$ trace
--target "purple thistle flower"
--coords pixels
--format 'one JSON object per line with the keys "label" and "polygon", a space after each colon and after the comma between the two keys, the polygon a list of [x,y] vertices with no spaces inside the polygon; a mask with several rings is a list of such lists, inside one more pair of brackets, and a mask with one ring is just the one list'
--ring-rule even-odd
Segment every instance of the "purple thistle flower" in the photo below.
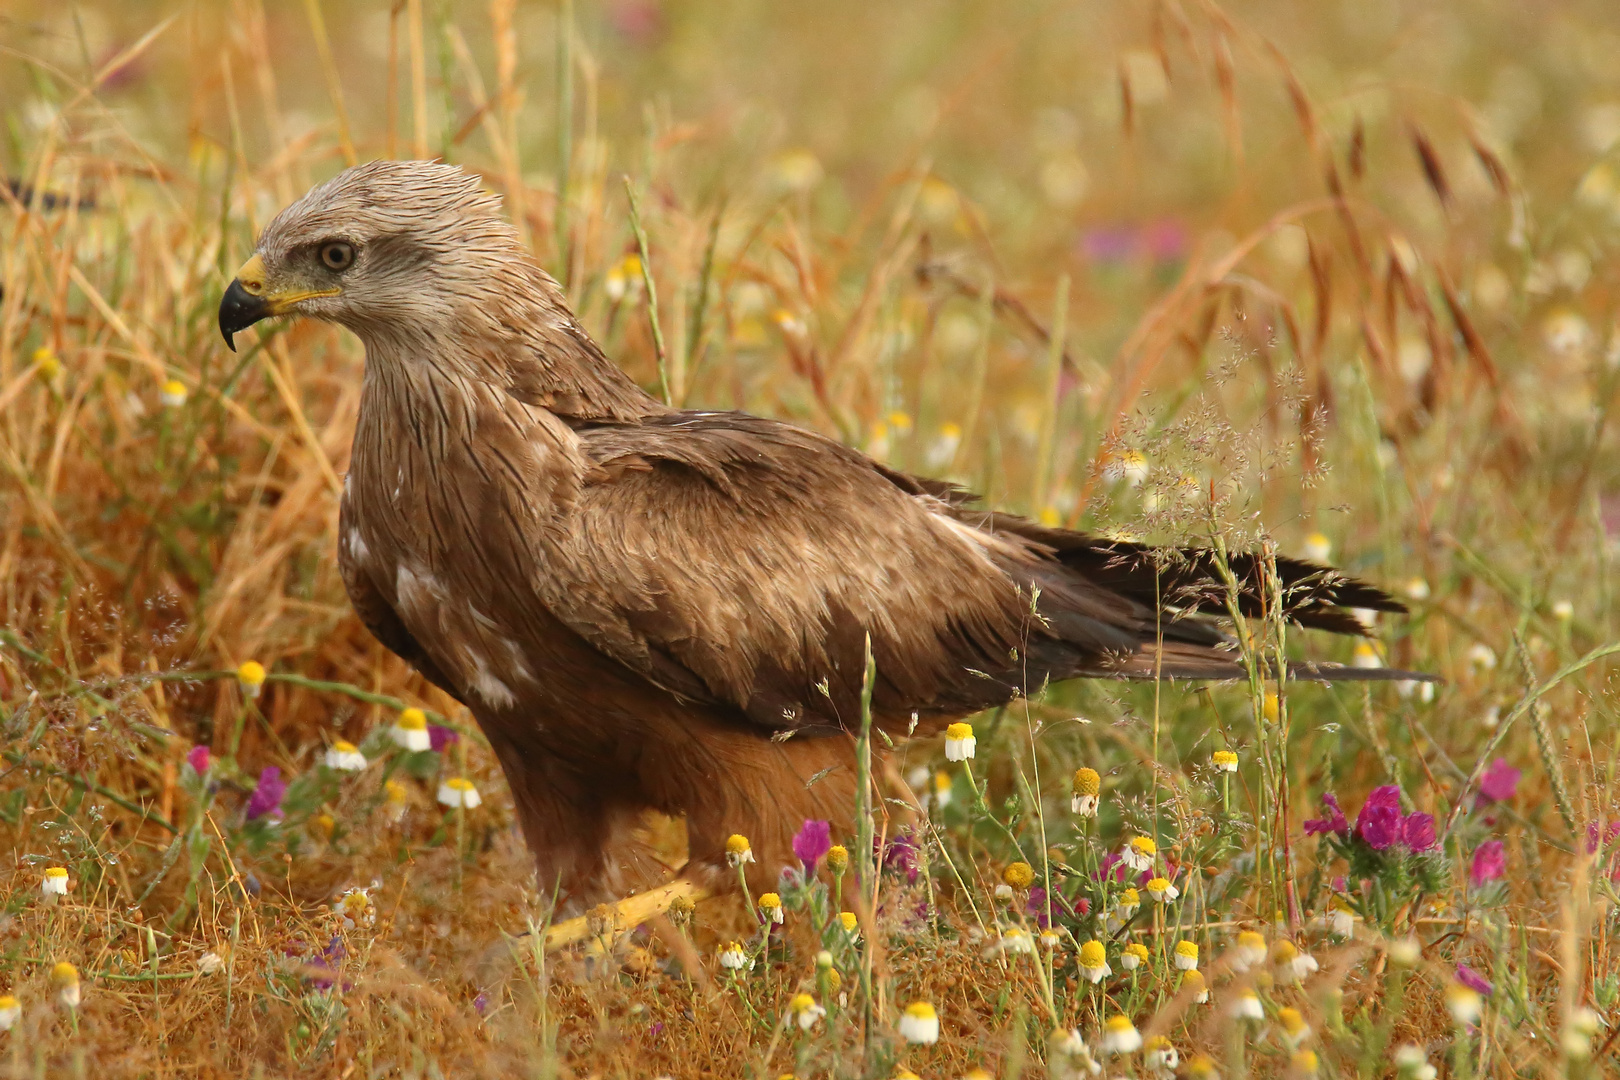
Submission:
{"label": "purple thistle flower", "polygon": [[[1601,845],[1599,827],[1596,821],[1588,824],[1586,835],[1586,851],[1588,855],[1596,855]],[[1609,823],[1603,831],[1602,839],[1603,843],[1613,842],[1620,834],[1620,820]]]}
{"label": "purple thistle flower", "polygon": [[896,870],[904,873],[908,883],[915,883],[920,873],[918,862],[918,849],[914,840],[907,834],[901,834],[891,841],[881,855],[882,868],[888,870]]}
{"label": "purple thistle flower", "polygon": [[1471,884],[1476,887],[1503,877],[1505,873],[1504,843],[1498,839],[1482,843],[1475,851],[1472,857],[1469,875]]}
{"label": "purple thistle flower", "polygon": [[428,729],[430,742],[430,749],[435,752],[442,751],[446,746],[459,742],[459,734],[452,729],[439,725],[429,725]]}
{"label": "purple thistle flower", "polygon": [[1479,790],[1476,800],[1476,808],[1490,802],[1506,801],[1513,798],[1522,775],[1521,770],[1512,767],[1505,758],[1497,757],[1480,778]]}
{"label": "purple thistle flower", "polygon": [[281,803],[288,787],[280,778],[280,768],[270,765],[262,771],[247,805],[246,818],[251,821],[266,815],[279,815]]}
{"label": "purple thistle flower", "polygon": [[1456,980],[1484,996],[1491,996],[1494,988],[1492,983],[1466,964],[1458,963],[1456,970]]}
{"label": "purple thistle flower", "polygon": [[1400,838],[1403,819],[1399,804],[1400,791],[1398,785],[1383,785],[1369,794],[1356,818],[1356,832],[1362,840],[1375,850],[1387,849]]}
{"label": "purple thistle flower", "polygon": [[815,873],[818,865],[831,849],[830,822],[823,820],[805,820],[801,828],[792,841],[792,849],[795,856],[800,860],[807,878]]}
{"label": "purple thistle flower", "polygon": [[1401,841],[1406,847],[1415,852],[1424,852],[1432,849],[1438,844],[1432,815],[1425,813],[1414,813],[1403,819],[1401,827]]}
{"label": "purple thistle flower", "polygon": [[484,1015],[488,1008],[489,1002],[487,992],[481,990],[474,999],[472,1005],[480,1016]]}
{"label": "purple thistle flower", "polygon": [[1306,820],[1304,824],[1305,835],[1334,833],[1344,837],[1349,835],[1349,824],[1335,795],[1331,793],[1324,793],[1320,799],[1327,815],[1322,818]]}
{"label": "purple thistle flower", "polygon": [[187,755],[186,760],[198,776],[204,775],[211,766],[211,753],[209,747],[205,745],[196,745]]}

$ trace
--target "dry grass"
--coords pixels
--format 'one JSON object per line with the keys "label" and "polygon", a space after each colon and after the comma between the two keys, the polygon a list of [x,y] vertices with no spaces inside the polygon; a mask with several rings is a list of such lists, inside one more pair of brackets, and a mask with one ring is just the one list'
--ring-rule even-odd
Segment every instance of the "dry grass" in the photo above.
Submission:
{"label": "dry grass", "polygon": [[[1302,1070],[1280,1036],[1279,1008],[1300,1007],[1323,1075],[1393,1075],[1392,1045],[1416,1041],[1452,1075],[1613,1073],[1620,1011],[1612,847],[1583,841],[1616,817],[1613,563],[1620,520],[1611,414],[1620,368],[1620,16],[1599,0],[1530,8],[1504,4],[782,5],[366,3],[51,6],[22,0],[0,15],[0,167],[0,285],[0,839],[8,848],[0,986],[23,1006],[0,1051],[10,1075],[830,1075],[1068,1075],[1050,1032],[1075,1027],[1095,1049],[1102,1019],[1118,1010],[1231,1075]],[[233,356],[212,326],[219,291],[273,210],[349,160],[439,153],[484,173],[611,355],[675,400],[781,415],[831,432],[903,467],[961,479],[1004,507],[1094,530],[1300,551],[1320,532],[1340,565],[1415,595],[1413,616],[1377,629],[1389,660],[1446,676],[1437,695],[1292,686],[1275,713],[1261,688],[1066,686],[980,721],[976,774],[953,764],[927,830],[925,874],[886,873],[855,945],[792,894],[785,932],[742,980],[717,966],[714,947],[750,925],[738,898],[704,902],[690,927],[660,921],[609,960],[534,948],[545,919],[495,764],[460,711],[372,641],[350,612],[333,564],[335,514],[363,365],[356,342],[320,324],[271,327]],[[1101,932],[1096,915],[1059,920],[1073,936],[1049,963],[990,949],[996,930],[1031,920],[993,895],[998,875],[1021,855],[1070,896],[1118,902],[1091,874],[1098,857],[1137,832],[1158,837],[1187,896],[1132,931],[1154,951],[1147,969],[1093,986],[1077,979],[1075,944]],[[1328,790],[1351,797],[1392,782],[1440,823],[1427,889],[1347,866],[1300,826]],[[1227,947],[1246,926],[1301,942],[1323,969],[1298,989],[1226,968]],[[385,732],[407,703],[465,734],[438,754],[397,755]],[[1495,982],[1476,1030],[1455,1030],[1442,999],[1461,961]],[[266,765],[296,779],[279,825],[245,821],[246,798]],[[1194,1006],[1164,963],[1181,934],[1200,943],[1213,1003]],[[1102,772],[1103,816],[1088,832],[1069,810],[1069,775],[1082,764]],[[908,1049],[895,1036],[900,1007],[916,999],[939,1007],[941,1041]],[[1335,877],[1350,873],[1355,941],[1336,944],[1319,924]],[[1480,772],[1499,755],[1525,773],[1514,799],[1475,810]],[[1506,882],[1470,889],[1470,858],[1489,839],[1505,842]],[[485,805],[446,815],[433,796],[444,775],[471,776]],[[362,744],[372,764],[352,777],[316,765],[336,738]],[[780,1019],[801,987],[833,1011],[807,1036]],[[342,929],[334,897],[371,884],[375,924]],[[1228,1009],[1246,985],[1260,989],[1268,1020],[1245,1033]],[[50,967],[78,966],[82,1007],[58,1007]],[[1600,1014],[1592,1062],[1570,1054],[1581,1008]],[[1257,625],[1253,646],[1349,654]],[[1392,963],[1385,942],[1414,934],[1424,947],[1416,970]],[[637,194],[649,260],[637,264],[623,175]],[[1243,760],[1228,793],[1207,762],[1222,747]],[[233,675],[251,659],[272,672],[256,698]],[[70,871],[66,898],[41,898],[46,866]],[[898,768],[939,767],[939,746],[912,746]],[[196,744],[216,755],[207,785],[184,762]],[[813,964],[832,945],[845,1005]],[[1148,1072],[1135,1053],[1110,1061],[1110,1074]]]}

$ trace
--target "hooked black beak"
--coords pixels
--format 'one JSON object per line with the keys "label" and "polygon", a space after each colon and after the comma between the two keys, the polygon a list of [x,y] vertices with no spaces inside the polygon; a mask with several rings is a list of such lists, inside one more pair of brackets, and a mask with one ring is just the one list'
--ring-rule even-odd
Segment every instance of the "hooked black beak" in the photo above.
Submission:
{"label": "hooked black beak", "polygon": [[220,304],[218,318],[220,330],[228,347],[235,352],[234,334],[273,314],[271,305],[264,297],[254,295],[245,288],[240,278],[233,280],[223,296]]}

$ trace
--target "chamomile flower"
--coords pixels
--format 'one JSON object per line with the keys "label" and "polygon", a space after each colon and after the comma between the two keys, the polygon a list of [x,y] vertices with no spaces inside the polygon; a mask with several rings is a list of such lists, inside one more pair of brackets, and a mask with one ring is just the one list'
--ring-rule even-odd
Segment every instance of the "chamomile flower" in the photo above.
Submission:
{"label": "chamomile flower", "polygon": [[1262,1003],[1258,995],[1251,989],[1244,989],[1238,993],[1230,1009],[1231,1015],[1236,1019],[1259,1021],[1264,1019],[1264,1011]]}
{"label": "chamomile flower", "polygon": [[998,882],[993,889],[993,893],[996,899],[1005,902],[1011,902],[1014,898],[1014,891],[1011,885],[1002,882]]}
{"label": "chamomile flower", "polygon": [[1565,598],[1555,602],[1552,606],[1551,611],[1555,619],[1562,623],[1567,623],[1573,620],[1575,612],[1573,603]]}
{"label": "chamomile flower", "polygon": [[933,800],[935,808],[943,810],[953,801],[953,789],[951,777],[947,772],[940,770],[935,772],[932,779],[933,787]]}
{"label": "chamomile flower", "polygon": [[1561,1043],[1568,1056],[1575,1060],[1584,1060],[1592,1054],[1592,1040],[1598,1033],[1602,1024],[1601,1018],[1593,1009],[1583,1006],[1575,1009],[1561,1035]]}
{"label": "chamomile flower", "polygon": [[1188,1060],[1187,1067],[1189,1080],[1219,1080],[1219,1073],[1214,1060],[1204,1053],[1196,1053]]}
{"label": "chamomile flower", "polygon": [[1292,1073],[1302,1078],[1309,1078],[1317,1075],[1319,1064],[1318,1057],[1314,1051],[1307,1049],[1302,1049],[1295,1052],[1290,1059],[1290,1064]]}
{"label": "chamomile flower", "polygon": [[1356,643],[1352,653],[1351,666],[1362,669],[1376,669],[1383,665],[1378,649],[1373,643],[1363,640]]}
{"label": "chamomile flower", "polygon": [[1026,890],[1031,886],[1034,880],[1034,872],[1032,867],[1027,863],[1020,861],[1009,864],[1002,873],[1003,882],[1015,890]]}
{"label": "chamomile flower", "polygon": [[1071,805],[1072,812],[1079,816],[1093,818],[1097,817],[1100,798],[1100,775],[1096,770],[1086,767],[1076,771],[1073,780],[1073,795]]}
{"label": "chamomile flower", "polygon": [[176,408],[183,406],[188,398],[187,389],[184,383],[178,380],[171,379],[164,382],[159,388],[159,400],[165,407]]}
{"label": "chamomile flower", "polygon": [[1197,944],[1191,940],[1183,939],[1176,944],[1173,953],[1175,967],[1180,970],[1187,971],[1194,970],[1198,967],[1199,951]]}
{"label": "chamomile flower", "polygon": [[1435,1080],[1437,1073],[1436,1067],[1427,1061],[1425,1050],[1419,1045],[1408,1043],[1397,1048],[1392,1057],[1397,1070],[1397,1075],[1405,1080]]}
{"label": "chamomile flower", "polygon": [[850,941],[856,941],[859,937],[859,922],[855,912],[843,911],[839,915],[839,923],[843,931]]}
{"label": "chamomile flower", "polygon": [[1324,534],[1318,531],[1309,534],[1304,540],[1303,551],[1305,558],[1316,563],[1327,563],[1332,556],[1332,544],[1330,539]]}
{"label": "chamomile flower", "polygon": [[625,299],[627,295],[634,299],[643,287],[641,260],[636,253],[626,255],[612,266],[604,276],[603,283],[604,292],[612,302],[617,303]]}
{"label": "chamomile flower", "polygon": [[51,982],[57,993],[57,999],[66,1009],[77,1009],[81,1002],[79,975],[75,966],[71,962],[62,961],[55,964],[51,973]]}
{"label": "chamomile flower", "polygon": [[1120,856],[1125,865],[1136,871],[1146,871],[1151,869],[1156,855],[1156,844],[1150,837],[1138,836],[1133,838],[1121,849]]}
{"label": "chamomile flower", "polygon": [[752,863],[756,861],[747,837],[740,834],[733,834],[726,840],[726,856],[728,865],[734,868],[746,863]]}
{"label": "chamomile flower", "polygon": [[1478,991],[1458,981],[1453,981],[1446,990],[1446,1005],[1458,1026],[1466,1026],[1476,1023],[1482,1014],[1483,1006],[1483,998]]}
{"label": "chamomile flower", "polygon": [[368,761],[355,745],[347,741],[339,739],[325,752],[324,763],[328,768],[338,771],[360,771],[366,768]]}
{"label": "chamomile flower", "polygon": [[753,961],[739,942],[729,941],[721,948],[718,954],[718,961],[723,968],[733,971],[750,970],[753,965]]}
{"label": "chamomile flower", "polygon": [[1420,602],[1429,599],[1431,592],[1430,584],[1423,578],[1419,576],[1414,576],[1405,583],[1403,590],[1408,599]]}
{"label": "chamomile flower", "polygon": [[916,1001],[907,1006],[898,1023],[898,1032],[907,1043],[928,1045],[937,1042],[940,1032],[940,1022],[937,1012],[932,1004],[922,1001]]}
{"label": "chamomile flower", "polygon": [[1276,966],[1278,979],[1285,982],[1298,982],[1319,969],[1319,964],[1310,954],[1300,950],[1292,942],[1285,940],[1278,940],[1273,947],[1273,960]]}
{"label": "chamomile flower", "polygon": [[1385,948],[1391,964],[1398,967],[1407,968],[1415,966],[1422,959],[1422,950],[1421,945],[1415,938],[1408,937],[1390,941]]}
{"label": "chamomile flower", "polygon": [[1170,903],[1180,896],[1179,889],[1168,880],[1162,877],[1154,877],[1147,882],[1146,888],[1151,898],[1158,903]]}
{"label": "chamomile flower", "polygon": [[1477,642],[1470,646],[1465,655],[1467,661],[1471,667],[1483,672],[1494,669],[1497,665],[1497,656],[1493,649],[1483,642]]}
{"label": "chamomile flower", "polygon": [[9,1031],[21,1016],[21,1006],[18,998],[10,994],[0,995],[0,1031]]}
{"label": "chamomile flower", "polygon": [[1140,1034],[1128,1016],[1117,1014],[1108,1019],[1104,1026],[1102,1041],[1103,1052],[1113,1055],[1129,1054],[1141,1048],[1143,1040]]}
{"label": "chamomile flower", "polygon": [[1180,1062],[1179,1053],[1167,1037],[1162,1035],[1155,1035],[1146,1042],[1144,1063],[1149,1072],[1160,1077],[1172,1077]]}
{"label": "chamomile flower", "polygon": [[1041,931],[1038,937],[1039,943],[1043,949],[1050,952],[1060,947],[1063,941],[1063,935],[1054,929],[1048,928]]}
{"label": "chamomile flower", "polygon": [[431,737],[429,732],[425,713],[420,708],[410,707],[401,711],[390,731],[391,736],[397,745],[408,752],[419,752],[431,749]]}
{"label": "chamomile flower", "polygon": [[1148,961],[1150,955],[1146,946],[1139,942],[1132,942],[1124,947],[1121,954],[1120,961],[1123,970],[1132,972]]}
{"label": "chamomile flower", "polygon": [[453,808],[473,809],[481,804],[481,797],[473,782],[463,777],[453,777],[440,784],[437,794],[437,801],[446,807]]}
{"label": "chamomile flower", "polygon": [[1218,771],[1228,773],[1237,773],[1239,762],[1237,754],[1229,750],[1218,750],[1213,753],[1211,758],[1212,764]]}
{"label": "chamomile flower", "polygon": [[1095,985],[1112,974],[1112,970],[1106,959],[1106,948],[1102,941],[1093,939],[1084,943],[1080,949],[1079,962],[1080,974]]}
{"label": "chamomile flower", "polygon": [[1253,931],[1243,931],[1238,936],[1229,958],[1233,969],[1241,972],[1263,962],[1267,955],[1267,946],[1264,938],[1260,933]]}
{"label": "chamomile flower", "polygon": [[266,678],[266,669],[259,662],[250,660],[243,663],[237,669],[237,678],[239,686],[245,696],[251,699],[259,696]]}
{"label": "chamomile flower", "polygon": [[42,895],[48,903],[56,903],[59,897],[65,896],[68,890],[69,878],[68,871],[62,867],[50,867],[45,870],[41,886]]}
{"label": "chamomile flower", "polygon": [[32,358],[36,368],[37,376],[44,381],[51,382],[61,373],[62,365],[54,351],[47,347],[40,347],[33,352]]}
{"label": "chamomile flower", "polygon": [[761,895],[758,900],[758,904],[762,918],[768,923],[782,925],[786,919],[781,898],[776,892],[768,892]]}
{"label": "chamomile flower", "polygon": [[210,950],[198,958],[197,966],[200,973],[204,975],[216,974],[225,967],[225,959],[219,952]]}
{"label": "chamomile flower", "polygon": [[1184,971],[1181,980],[1181,987],[1191,992],[1193,1002],[1197,1004],[1207,1003],[1209,999],[1209,993],[1207,981],[1202,973],[1194,968]]}
{"label": "chamomile flower", "polygon": [[1297,1047],[1311,1035],[1312,1030],[1298,1009],[1291,1007],[1284,1007],[1278,1010],[1277,1019],[1282,1031],[1282,1036],[1291,1048]]}
{"label": "chamomile flower", "polygon": [[376,918],[375,906],[369,896],[369,890],[365,888],[353,887],[341,894],[336,909],[345,929],[353,930],[359,926],[371,926],[375,924]]}
{"label": "chamomile flower", "polygon": [[1114,912],[1110,917],[1110,933],[1115,931],[1133,918],[1140,906],[1140,899],[1138,891],[1135,887],[1128,887],[1121,892],[1115,906]]}
{"label": "chamomile flower", "polygon": [[407,806],[408,794],[406,787],[398,781],[389,778],[384,785],[386,811],[390,819],[397,822],[403,815]]}
{"label": "chamomile flower", "polygon": [[1035,950],[1034,941],[1028,931],[1018,927],[1013,927],[1002,932],[998,945],[999,950],[1016,954],[1032,954]]}
{"label": "chamomile flower", "polygon": [[832,874],[841,875],[846,871],[849,863],[849,852],[843,845],[833,845],[828,851],[824,858],[824,863]]}
{"label": "chamomile flower", "polygon": [[794,996],[790,1001],[788,1009],[790,1019],[798,1025],[801,1031],[807,1032],[826,1015],[826,1009],[815,1002],[814,998],[809,993],[801,993]]}
{"label": "chamomile flower", "polygon": [[1090,1048],[1077,1030],[1064,1031],[1059,1029],[1050,1036],[1048,1045],[1053,1067],[1049,1074],[1054,1077],[1065,1077],[1075,1080],[1083,1076],[1099,1076],[1102,1072],[1102,1065],[1095,1060]]}
{"label": "chamomile flower", "polygon": [[1355,915],[1342,898],[1335,897],[1332,902],[1329,915],[1330,926],[1332,933],[1339,937],[1348,939],[1354,935]]}
{"label": "chamomile flower", "polygon": [[950,725],[946,730],[945,754],[948,761],[956,762],[975,758],[976,740],[971,724],[958,722]]}

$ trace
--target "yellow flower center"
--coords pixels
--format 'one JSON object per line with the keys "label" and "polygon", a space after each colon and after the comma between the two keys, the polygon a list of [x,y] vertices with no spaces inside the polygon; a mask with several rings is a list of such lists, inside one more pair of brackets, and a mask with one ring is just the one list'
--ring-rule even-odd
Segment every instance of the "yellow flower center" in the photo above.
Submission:
{"label": "yellow flower center", "polygon": [[396,722],[399,728],[411,731],[424,731],[428,728],[425,713],[420,709],[412,707],[406,709],[401,712]]}
{"label": "yellow flower center", "polygon": [[238,678],[242,683],[252,686],[259,686],[265,681],[266,671],[262,664],[255,661],[247,661],[238,666],[237,673]]}
{"label": "yellow flower center", "polygon": [[1178,942],[1175,948],[1175,952],[1179,956],[1190,958],[1196,960],[1199,954],[1198,944],[1185,940]]}
{"label": "yellow flower center", "polygon": [[346,754],[356,752],[357,748],[355,745],[347,741],[339,739],[334,741],[333,748],[337,752]]}
{"label": "yellow flower center", "polygon": [[937,1018],[937,1013],[934,1007],[929,1002],[917,1001],[907,1006],[905,1010],[906,1015],[918,1020],[932,1020]]}
{"label": "yellow flower center", "polygon": [[964,722],[952,723],[947,729],[946,738],[952,740],[963,740],[974,736],[972,725]]}
{"label": "yellow flower center", "polygon": [[732,834],[726,842],[726,850],[729,855],[740,855],[750,850],[750,844],[747,838],[740,834]]}
{"label": "yellow flower center", "polygon": [[1093,969],[1102,968],[1106,963],[1106,950],[1102,942],[1095,940],[1089,940],[1082,946],[1080,954],[1080,963],[1082,967]]}
{"label": "yellow flower center", "polygon": [[1086,767],[1076,771],[1073,781],[1074,793],[1083,796],[1097,796],[1100,792],[1100,775],[1096,770]]}
{"label": "yellow flower center", "polygon": [[1145,837],[1133,837],[1130,842],[1132,849],[1139,854],[1151,858],[1156,854],[1156,844],[1152,839]]}
{"label": "yellow flower center", "polygon": [[1020,861],[1009,864],[1005,869],[1002,876],[1005,883],[1015,889],[1027,889],[1033,883],[1034,877],[1033,869],[1029,864]]}
{"label": "yellow flower center", "polygon": [[840,913],[839,918],[841,925],[846,932],[852,933],[858,928],[858,919],[854,912],[845,911]]}
{"label": "yellow flower center", "polygon": [[1110,1033],[1122,1034],[1134,1030],[1134,1025],[1128,1016],[1122,1014],[1111,1017],[1106,1023],[1106,1028]]}

